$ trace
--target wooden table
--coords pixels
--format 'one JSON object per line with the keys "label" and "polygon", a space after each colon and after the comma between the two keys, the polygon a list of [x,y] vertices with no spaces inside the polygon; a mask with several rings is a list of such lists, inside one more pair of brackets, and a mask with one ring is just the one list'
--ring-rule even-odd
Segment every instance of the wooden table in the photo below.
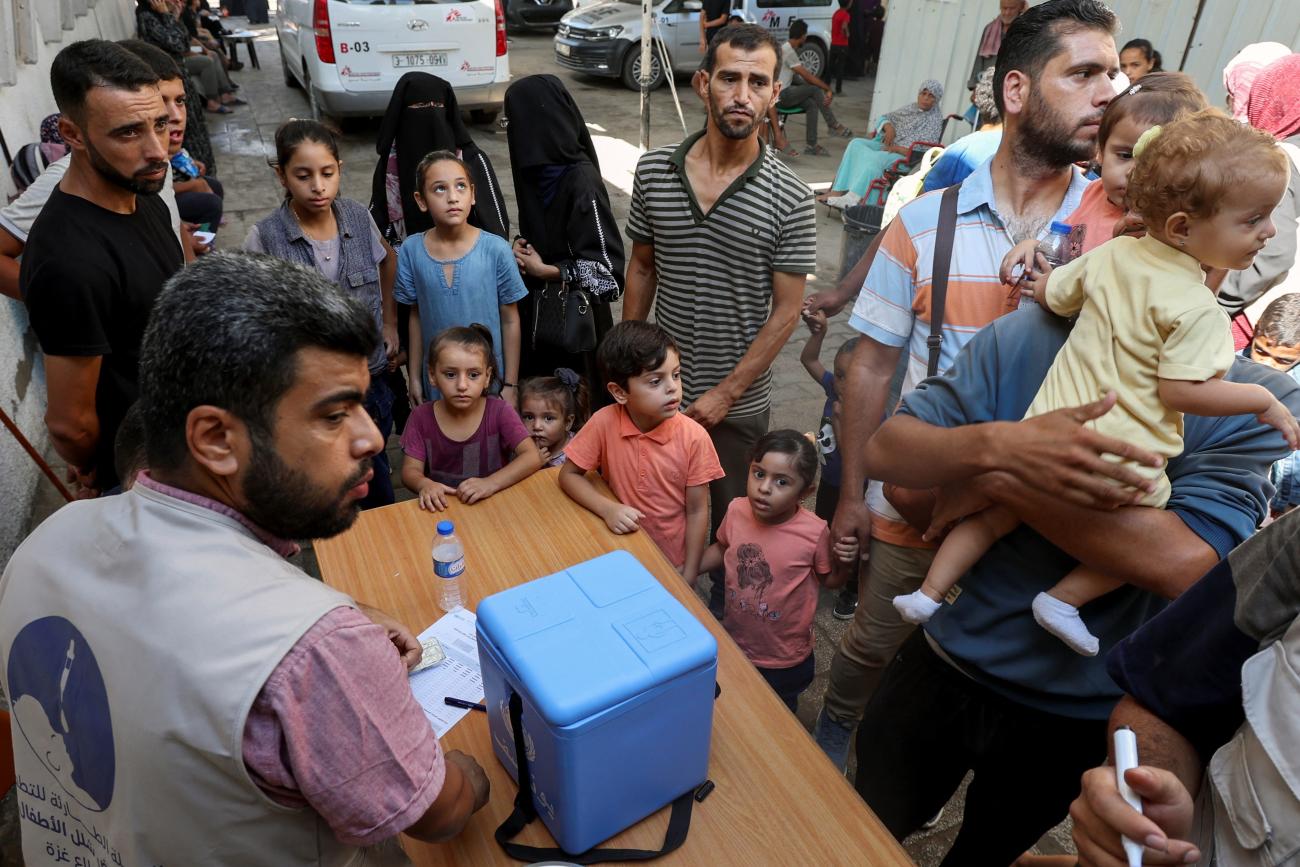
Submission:
{"label": "wooden table", "polygon": [[[352,530],[315,545],[325,582],[366,603],[388,611],[418,633],[440,617],[429,554],[437,520],[452,519],[466,551],[465,604],[472,609],[485,596],[620,548],[632,552],[719,640],[718,680],[723,691],[715,707],[709,774],[717,789],[694,810],[689,836],[682,848],[654,863],[678,865],[909,865],[910,859],[759,675],[719,624],[644,533],[612,535],[601,520],[570,501],[558,487],[556,469],[541,471],[518,485],[479,504],[464,506],[455,501],[439,516],[420,511],[415,500],[362,513]],[[489,803],[454,841],[436,846],[406,838],[403,843],[416,865],[461,865],[518,864],[502,853],[492,834],[511,811],[517,787],[491,750],[485,716],[471,712],[442,739],[445,749],[459,749],[479,759],[493,787]],[[657,850],[662,843],[669,811],[665,808],[603,845]],[[515,841],[536,846],[556,845],[540,820],[535,821]]]}

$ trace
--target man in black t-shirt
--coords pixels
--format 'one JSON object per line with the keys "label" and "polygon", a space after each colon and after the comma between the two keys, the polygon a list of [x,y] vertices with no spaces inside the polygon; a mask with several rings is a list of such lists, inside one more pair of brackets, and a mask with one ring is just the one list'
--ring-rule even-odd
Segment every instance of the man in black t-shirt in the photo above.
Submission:
{"label": "man in black t-shirt", "polygon": [[69,464],[69,481],[77,481],[81,496],[92,496],[117,484],[112,447],[116,429],[137,394],[139,347],[152,305],[164,282],[184,264],[167,208],[157,196],[168,173],[167,115],[156,72],[127,49],[103,40],[87,40],[67,46],[56,56],[51,69],[51,86],[61,114],[60,133],[71,149],[70,167],[31,228],[21,266],[20,287],[45,357],[48,392],[47,426],[55,449]]}
{"label": "man in black t-shirt", "polygon": [[706,52],[709,43],[715,34],[721,31],[728,24],[730,9],[730,0],[703,0],[703,6],[700,15],[700,29],[701,33],[700,50],[702,54]]}

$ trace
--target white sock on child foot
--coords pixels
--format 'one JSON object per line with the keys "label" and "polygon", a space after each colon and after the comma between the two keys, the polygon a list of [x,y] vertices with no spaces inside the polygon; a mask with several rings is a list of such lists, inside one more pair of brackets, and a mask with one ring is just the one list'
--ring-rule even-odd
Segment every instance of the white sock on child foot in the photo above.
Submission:
{"label": "white sock on child foot", "polygon": [[919,590],[910,594],[895,596],[891,602],[906,622],[917,624],[926,623],[940,608],[942,604],[931,599]]}
{"label": "white sock on child foot", "polygon": [[1044,592],[1037,595],[1031,605],[1034,618],[1038,624],[1070,646],[1075,652],[1087,656],[1096,656],[1099,650],[1099,640],[1090,633],[1080,616],[1077,608]]}

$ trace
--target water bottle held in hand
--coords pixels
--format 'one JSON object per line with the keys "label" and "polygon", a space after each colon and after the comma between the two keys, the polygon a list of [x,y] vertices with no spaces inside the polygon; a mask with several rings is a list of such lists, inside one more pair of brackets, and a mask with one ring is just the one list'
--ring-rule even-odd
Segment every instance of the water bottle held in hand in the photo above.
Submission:
{"label": "water bottle held in hand", "polygon": [[454,525],[452,521],[445,520],[438,523],[432,550],[432,557],[435,579],[438,583],[438,604],[446,613],[463,605],[461,579],[465,566],[463,546],[454,534]]}
{"label": "water bottle held in hand", "polygon": [[[1070,261],[1071,257],[1070,235],[1073,227],[1063,222],[1052,222],[1049,233],[1038,245],[1037,253],[1042,255],[1054,269]],[[1019,303],[1020,308],[1031,306],[1035,303],[1032,298],[1022,296]]]}

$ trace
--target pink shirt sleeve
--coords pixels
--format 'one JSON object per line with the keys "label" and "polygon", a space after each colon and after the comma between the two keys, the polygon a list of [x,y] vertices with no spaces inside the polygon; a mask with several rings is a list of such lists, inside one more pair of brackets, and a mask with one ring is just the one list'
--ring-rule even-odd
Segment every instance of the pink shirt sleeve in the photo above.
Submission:
{"label": "pink shirt sleeve", "polygon": [[820,531],[815,546],[813,564],[815,574],[824,575],[831,572],[834,560],[829,526],[823,519],[820,523]]}
{"label": "pink shirt sleeve", "polygon": [[568,461],[573,463],[585,471],[589,471],[599,468],[602,462],[605,430],[611,419],[616,418],[612,413],[612,409],[607,407],[596,412],[573,437],[565,447],[565,452]]}
{"label": "pink shirt sleeve", "polygon": [[302,636],[269,677],[249,712],[243,736],[243,758],[254,782],[277,803],[292,807],[309,806],[321,815],[342,843],[359,846],[371,845],[398,834],[422,816],[439,794],[445,777],[444,758],[430,724],[409,689],[406,670],[385,631],[355,609],[341,606],[327,613]]}
{"label": "pink shirt sleeve", "polygon": [[689,444],[687,475],[686,483],[688,487],[702,485],[724,477],[725,473],[722,468],[715,448],[706,430],[695,421],[683,418],[691,423],[686,427],[691,431],[691,440]]}

